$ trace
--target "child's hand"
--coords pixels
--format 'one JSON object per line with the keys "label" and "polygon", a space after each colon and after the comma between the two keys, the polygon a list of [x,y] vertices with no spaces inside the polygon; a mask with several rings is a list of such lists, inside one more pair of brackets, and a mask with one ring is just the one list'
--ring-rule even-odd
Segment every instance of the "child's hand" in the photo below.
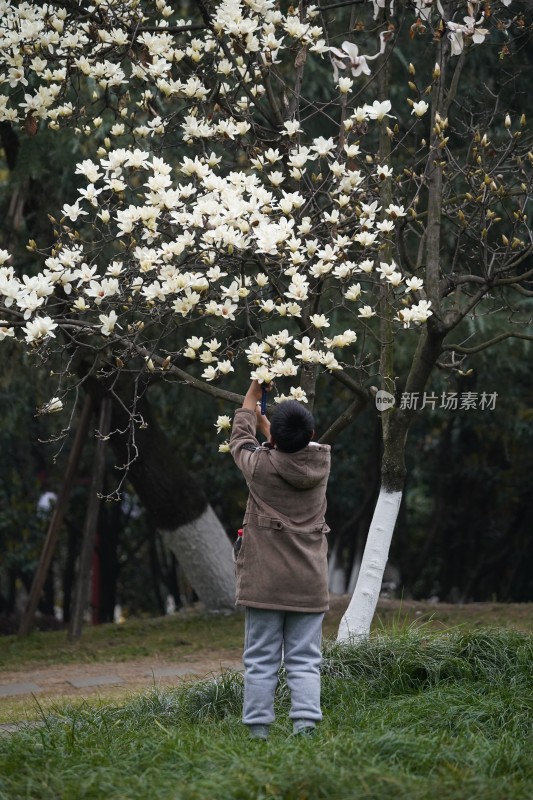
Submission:
{"label": "child's hand", "polygon": [[264,384],[259,383],[257,380],[253,380],[247,393],[247,394],[252,396],[255,402],[260,401],[262,396],[262,392]]}
{"label": "child's hand", "polygon": [[244,399],[243,408],[247,408],[251,410],[255,410],[256,403],[261,401],[263,387],[269,392],[273,387],[273,383],[267,384],[260,384],[257,380],[253,380]]}

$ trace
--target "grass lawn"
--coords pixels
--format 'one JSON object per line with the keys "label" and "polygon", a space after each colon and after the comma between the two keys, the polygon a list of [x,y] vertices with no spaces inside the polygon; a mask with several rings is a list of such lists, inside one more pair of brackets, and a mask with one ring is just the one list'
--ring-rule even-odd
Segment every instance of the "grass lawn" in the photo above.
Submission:
{"label": "grass lawn", "polygon": [[[268,742],[251,741],[240,721],[242,676],[229,672],[215,680],[111,697],[100,696],[70,704],[48,697],[40,709],[35,699],[28,715],[28,699],[11,698],[10,719],[41,716],[42,726],[0,737],[0,800],[64,799],[161,800],[353,800],[359,798],[413,800],[531,800],[533,780],[533,616],[528,605],[472,604],[464,607],[381,600],[370,641],[355,648],[335,646],[334,636],[347,599],[337,598],[327,618],[323,683],[324,720],[313,738],[291,738],[288,692],[282,674],[277,698],[277,719]],[[35,632],[27,638],[3,637],[0,656],[0,669],[13,670],[58,664],[121,661],[157,655],[170,661],[216,652],[238,654],[242,647],[242,616],[205,615],[198,609],[162,619],[132,619],[121,625],[87,627],[80,642],[69,643],[64,632]]]}
{"label": "grass lawn", "polygon": [[69,799],[152,800],[353,800],[531,800],[533,781],[533,635],[515,630],[455,629],[447,632],[396,626],[392,632],[381,631],[355,648],[326,642],[323,667],[323,721],[312,738],[291,737],[288,691],[282,674],[277,699],[277,719],[268,742],[251,741],[240,721],[242,675],[235,673],[169,690],[153,690],[120,703],[57,705],[43,715],[43,726],[0,737],[0,799],[5,800]]}

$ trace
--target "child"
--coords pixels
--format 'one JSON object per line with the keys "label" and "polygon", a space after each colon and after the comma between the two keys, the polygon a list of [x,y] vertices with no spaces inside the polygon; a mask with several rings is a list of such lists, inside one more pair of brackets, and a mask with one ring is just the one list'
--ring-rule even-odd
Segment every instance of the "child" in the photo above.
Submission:
{"label": "child", "polygon": [[[237,581],[237,604],[245,607],[244,684],[243,720],[253,737],[267,739],[270,724],[274,721],[274,695],[283,654],[291,700],[290,715],[295,733],[310,733],[321,718],[320,697],[321,636],[324,613],[329,607],[327,560],[326,489],[330,468],[330,447],[311,442],[314,431],[313,415],[298,401],[285,401],[277,406],[270,424],[258,407],[262,392],[261,384],[253,380],[241,408],[236,411],[230,441],[231,454],[248,483],[249,496],[243,524],[242,544],[236,561]],[[257,429],[268,441],[261,447],[256,437]]]}

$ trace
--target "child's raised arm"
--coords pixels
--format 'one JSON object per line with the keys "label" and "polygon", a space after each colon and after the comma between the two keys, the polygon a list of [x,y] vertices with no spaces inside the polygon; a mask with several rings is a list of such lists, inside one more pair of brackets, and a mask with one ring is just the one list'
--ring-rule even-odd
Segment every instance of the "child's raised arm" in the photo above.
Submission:
{"label": "child's raised arm", "polygon": [[256,407],[257,403],[261,401],[263,386],[263,384],[260,384],[257,380],[253,380],[245,396],[243,401],[242,408],[254,411]]}

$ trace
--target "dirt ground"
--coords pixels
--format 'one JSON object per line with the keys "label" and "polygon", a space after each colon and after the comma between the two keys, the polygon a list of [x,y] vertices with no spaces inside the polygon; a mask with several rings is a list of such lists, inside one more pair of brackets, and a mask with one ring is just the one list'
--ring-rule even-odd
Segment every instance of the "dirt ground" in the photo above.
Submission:
{"label": "dirt ground", "polygon": [[[85,697],[94,694],[120,694],[127,690],[147,689],[154,685],[171,686],[181,682],[217,674],[226,669],[241,669],[241,653],[237,650],[233,652],[226,649],[218,651],[207,650],[203,653],[197,652],[194,657],[185,658],[178,664],[174,661],[149,657],[123,662],[110,661],[87,664],[64,664],[46,667],[38,667],[22,671],[7,671],[0,673],[0,685],[29,683],[38,685],[40,690],[37,696]],[[78,688],[72,685],[71,679],[97,679],[101,676],[108,678],[119,678],[120,682],[113,684],[104,682]],[[183,674],[165,675],[159,672],[178,670]]]}

